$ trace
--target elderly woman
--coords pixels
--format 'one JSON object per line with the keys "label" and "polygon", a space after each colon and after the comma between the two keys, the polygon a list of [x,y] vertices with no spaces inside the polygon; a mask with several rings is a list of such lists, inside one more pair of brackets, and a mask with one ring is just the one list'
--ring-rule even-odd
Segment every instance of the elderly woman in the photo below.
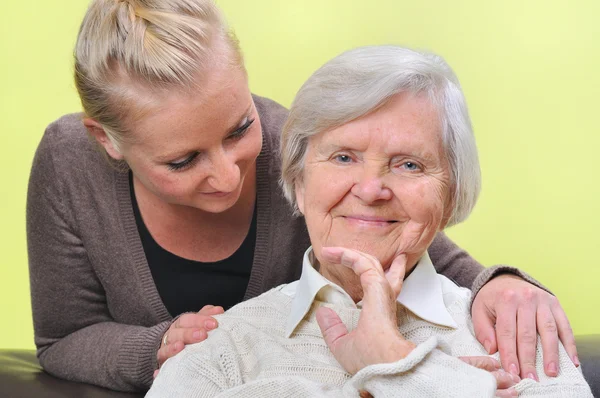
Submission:
{"label": "elderly woman", "polygon": [[[342,54],[319,69],[298,92],[283,132],[283,185],[287,198],[305,218],[312,246],[304,255],[301,280],[271,290],[218,316],[220,325],[205,342],[192,345],[166,362],[148,395],[152,397],[213,396],[356,396],[365,391],[374,396],[439,397],[493,397],[497,387],[493,376],[460,360],[459,356],[483,356],[487,352],[474,336],[469,313],[471,293],[437,273],[426,251],[438,232],[467,218],[477,199],[480,183],[478,158],[465,101],[453,72],[440,57],[391,46],[362,48]],[[590,389],[561,346],[559,357],[561,372],[554,380],[544,375],[538,343],[538,380],[524,379],[514,387],[522,397],[591,397]]]}

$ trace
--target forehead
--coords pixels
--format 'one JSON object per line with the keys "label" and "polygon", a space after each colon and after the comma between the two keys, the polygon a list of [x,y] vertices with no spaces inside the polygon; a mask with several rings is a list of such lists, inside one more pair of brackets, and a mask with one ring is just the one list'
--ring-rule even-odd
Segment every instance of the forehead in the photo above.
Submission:
{"label": "forehead", "polygon": [[134,143],[147,149],[161,146],[161,152],[167,147],[174,150],[195,144],[200,137],[221,136],[229,129],[236,126],[251,106],[252,100],[248,87],[245,71],[239,68],[229,68],[225,70],[212,70],[205,74],[197,90],[173,90],[167,93],[159,94],[153,98],[148,110],[131,126],[130,130]]}
{"label": "forehead", "polygon": [[413,151],[424,151],[438,153],[442,144],[442,126],[440,116],[437,108],[425,94],[400,93],[391,98],[388,102],[378,109],[362,117],[314,137],[313,145],[321,147],[332,147],[343,146],[358,150],[377,149],[386,153],[406,150]]}

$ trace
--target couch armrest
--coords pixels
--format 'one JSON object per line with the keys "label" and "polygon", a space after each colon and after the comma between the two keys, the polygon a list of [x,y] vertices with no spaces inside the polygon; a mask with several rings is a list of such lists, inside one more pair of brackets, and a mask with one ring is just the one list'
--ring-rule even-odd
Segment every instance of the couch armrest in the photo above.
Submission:
{"label": "couch armrest", "polygon": [[143,397],[143,394],[132,394],[113,391],[87,384],[67,381],[56,378],[43,371],[38,363],[34,350],[0,350],[0,397],[12,397],[16,398],[39,397],[52,398],[75,397],[98,398],[134,398]]}
{"label": "couch armrest", "polygon": [[594,335],[581,335],[576,337],[578,353],[583,373],[586,380],[590,385],[592,392],[595,397],[600,397],[600,334]]}

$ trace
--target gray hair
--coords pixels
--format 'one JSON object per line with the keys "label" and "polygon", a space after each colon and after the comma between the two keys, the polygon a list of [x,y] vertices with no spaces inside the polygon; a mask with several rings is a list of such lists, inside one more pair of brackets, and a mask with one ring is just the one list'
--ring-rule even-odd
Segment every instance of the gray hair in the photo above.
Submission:
{"label": "gray hair", "polygon": [[468,217],[476,203],[481,185],[480,168],[475,140],[465,99],[456,76],[447,63],[439,56],[396,46],[370,46],[350,50],[334,58],[321,67],[306,81],[297,94],[291,107],[288,119],[283,129],[281,146],[283,166],[281,182],[285,196],[297,211],[294,188],[296,182],[301,182],[309,137],[333,129],[370,113],[384,105],[394,95],[404,92],[416,94],[424,93],[438,110],[442,124],[443,145],[449,162],[453,210],[448,226],[460,223]]}

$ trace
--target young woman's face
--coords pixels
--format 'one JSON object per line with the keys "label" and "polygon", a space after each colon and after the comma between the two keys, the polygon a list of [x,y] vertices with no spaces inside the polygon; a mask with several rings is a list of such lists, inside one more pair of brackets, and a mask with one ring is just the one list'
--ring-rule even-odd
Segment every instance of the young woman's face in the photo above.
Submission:
{"label": "young woman's face", "polygon": [[260,121],[248,87],[246,73],[240,68],[228,68],[209,71],[202,85],[202,92],[195,97],[176,93],[171,94],[136,124],[130,127],[132,141],[121,148],[121,153],[137,179],[143,184],[144,188],[166,203],[193,207],[210,213],[220,213],[232,207],[240,197],[246,176],[254,171],[255,163],[262,146],[262,133]]}

